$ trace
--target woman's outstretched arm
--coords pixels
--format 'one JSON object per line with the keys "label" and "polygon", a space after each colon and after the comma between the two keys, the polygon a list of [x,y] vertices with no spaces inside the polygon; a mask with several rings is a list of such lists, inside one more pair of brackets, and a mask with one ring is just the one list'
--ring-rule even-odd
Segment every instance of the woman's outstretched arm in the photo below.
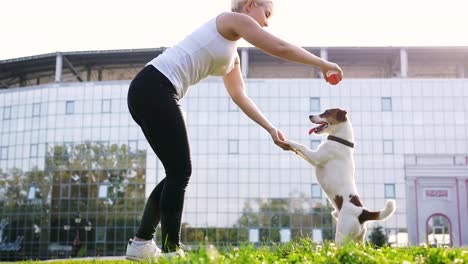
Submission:
{"label": "woman's outstretched arm", "polygon": [[274,143],[280,147],[285,150],[291,150],[290,146],[285,142],[285,138],[281,131],[274,127],[258,108],[254,102],[249,98],[245,91],[245,87],[240,68],[239,58],[237,56],[233,70],[223,77],[224,83],[227,90],[230,96],[233,100],[247,116],[266,130],[271,136]]}

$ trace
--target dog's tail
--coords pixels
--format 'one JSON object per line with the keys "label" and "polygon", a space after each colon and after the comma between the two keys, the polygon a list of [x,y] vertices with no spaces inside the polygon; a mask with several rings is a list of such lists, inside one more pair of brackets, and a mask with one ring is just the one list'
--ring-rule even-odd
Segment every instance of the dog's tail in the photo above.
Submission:
{"label": "dog's tail", "polygon": [[393,200],[387,200],[386,205],[382,210],[378,211],[370,211],[366,209],[363,209],[363,210],[359,216],[359,221],[361,224],[367,221],[376,220],[383,220],[389,217],[394,213],[396,208],[395,201]]}

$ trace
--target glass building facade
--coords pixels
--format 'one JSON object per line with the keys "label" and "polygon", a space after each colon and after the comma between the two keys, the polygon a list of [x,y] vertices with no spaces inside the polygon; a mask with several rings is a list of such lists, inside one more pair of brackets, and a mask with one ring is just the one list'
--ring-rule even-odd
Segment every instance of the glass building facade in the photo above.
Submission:
{"label": "glass building facade", "polygon": [[[129,115],[126,100],[129,81],[49,84],[0,90],[0,260],[36,258],[40,259],[75,256],[124,255],[127,239],[134,236],[146,199],[156,185],[164,176],[164,170],[139,129]],[[330,207],[316,180],[313,167],[291,152],[285,152],[272,143],[270,135],[244,115],[230,99],[220,79],[208,79],[191,88],[181,103],[186,119],[191,145],[193,173],[187,190],[183,217],[182,242],[189,248],[204,244],[224,245],[245,243],[286,242],[298,237],[309,237],[318,242],[334,238],[334,228]],[[422,154],[468,154],[468,83],[462,79],[350,79],[337,86],[330,86],[318,79],[246,79],[247,92],[262,111],[287,137],[315,149],[325,138],[307,133],[312,124],[308,120],[309,112],[318,113],[332,107],[345,108],[353,125],[356,141],[355,154],[357,186],[365,206],[376,210],[383,207],[386,199],[395,199],[397,204],[396,214],[381,224],[393,238],[389,241],[394,244],[406,244],[396,238],[407,229],[407,215],[405,185],[405,155]],[[156,231],[157,243],[162,239]]]}

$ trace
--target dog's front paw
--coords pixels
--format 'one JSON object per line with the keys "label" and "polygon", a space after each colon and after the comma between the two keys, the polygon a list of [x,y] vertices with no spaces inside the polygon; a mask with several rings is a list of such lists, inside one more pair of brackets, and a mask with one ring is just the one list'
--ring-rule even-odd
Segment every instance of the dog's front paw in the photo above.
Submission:
{"label": "dog's front paw", "polygon": [[289,145],[291,147],[291,151],[295,152],[297,154],[299,144],[291,140],[287,139],[286,141],[285,139],[285,143]]}
{"label": "dog's front paw", "polygon": [[288,140],[285,140],[286,143],[292,147],[292,148],[297,149],[299,145],[298,143],[292,140],[286,139]]}

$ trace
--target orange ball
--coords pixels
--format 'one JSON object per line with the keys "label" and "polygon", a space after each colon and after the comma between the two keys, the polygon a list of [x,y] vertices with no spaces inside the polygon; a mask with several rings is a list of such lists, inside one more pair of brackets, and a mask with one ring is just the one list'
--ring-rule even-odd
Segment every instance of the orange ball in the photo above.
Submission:
{"label": "orange ball", "polygon": [[327,77],[328,81],[330,84],[335,85],[339,83],[340,82],[338,78],[337,72],[335,71],[331,71],[327,73]]}

